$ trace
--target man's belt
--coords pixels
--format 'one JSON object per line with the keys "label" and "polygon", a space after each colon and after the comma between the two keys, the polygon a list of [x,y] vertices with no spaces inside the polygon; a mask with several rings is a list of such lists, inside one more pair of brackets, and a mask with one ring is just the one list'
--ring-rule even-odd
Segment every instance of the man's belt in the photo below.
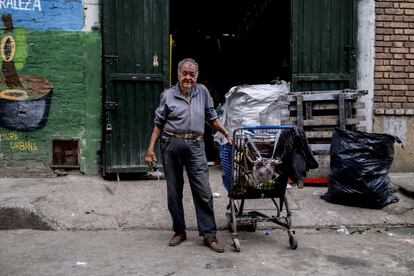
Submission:
{"label": "man's belt", "polygon": [[175,133],[167,131],[164,130],[164,133],[169,136],[170,136],[187,140],[202,140],[203,138],[203,136],[197,134],[191,133]]}

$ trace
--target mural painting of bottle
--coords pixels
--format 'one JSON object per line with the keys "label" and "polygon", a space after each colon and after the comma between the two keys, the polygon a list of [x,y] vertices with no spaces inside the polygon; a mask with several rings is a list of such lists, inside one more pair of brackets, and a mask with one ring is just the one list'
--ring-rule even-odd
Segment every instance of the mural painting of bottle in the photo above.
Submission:
{"label": "mural painting of bottle", "polygon": [[1,42],[2,71],[3,76],[0,80],[0,127],[8,130],[29,132],[43,128],[46,124],[48,117],[52,95],[53,87],[50,81],[42,77],[36,76],[18,76],[14,59],[19,48],[17,44],[21,38],[16,39],[17,34],[14,30],[12,16],[9,14],[3,14],[2,19],[4,27]]}

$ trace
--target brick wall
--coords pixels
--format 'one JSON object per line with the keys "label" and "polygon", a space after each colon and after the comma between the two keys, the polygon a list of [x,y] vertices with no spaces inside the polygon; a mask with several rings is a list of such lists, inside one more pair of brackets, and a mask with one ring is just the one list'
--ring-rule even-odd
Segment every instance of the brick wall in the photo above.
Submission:
{"label": "brick wall", "polygon": [[375,73],[374,110],[375,114],[398,115],[414,115],[414,0],[376,0],[376,20],[375,59]]}

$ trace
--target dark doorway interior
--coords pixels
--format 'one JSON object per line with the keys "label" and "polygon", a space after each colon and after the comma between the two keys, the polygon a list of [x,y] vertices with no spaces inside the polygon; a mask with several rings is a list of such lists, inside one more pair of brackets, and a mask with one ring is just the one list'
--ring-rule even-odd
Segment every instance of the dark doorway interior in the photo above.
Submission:
{"label": "dark doorway interior", "polygon": [[176,70],[178,61],[186,57],[191,57],[197,60],[200,66],[200,72],[199,81],[207,84],[215,90],[215,103],[224,102],[224,95],[232,86],[244,84],[258,84],[269,83],[277,78],[290,81],[290,0],[279,1],[263,0],[204,0],[200,1],[178,0],[170,0],[170,31],[174,40],[172,60],[172,83],[176,82]]}
{"label": "dark doorway interior", "polygon": [[[224,102],[224,96],[232,86],[247,84],[265,84],[278,79],[290,81],[290,0],[279,1],[263,0],[204,0],[200,1],[178,0],[170,0],[170,32],[174,41],[172,52],[172,84],[177,81],[177,65],[180,60],[187,57],[192,57],[198,61],[200,68],[199,82],[204,83],[210,90],[216,105]],[[209,161],[214,161],[218,158],[216,152],[211,145],[211,131],[207,125],[205,138],[207,157]]]}

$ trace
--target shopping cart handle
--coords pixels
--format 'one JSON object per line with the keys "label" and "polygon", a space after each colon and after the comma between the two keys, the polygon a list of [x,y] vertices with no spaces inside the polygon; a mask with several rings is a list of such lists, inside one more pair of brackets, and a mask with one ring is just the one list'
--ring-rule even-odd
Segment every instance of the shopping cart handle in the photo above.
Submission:
{"label": "shopping cart handle", "polygon": [[293,127],[292,125],[282,125],[278,126],[274,125],[276,126],[245,126],[241,128],[238,129],[242,129],[253,130],[256,129],[289,129]]}

